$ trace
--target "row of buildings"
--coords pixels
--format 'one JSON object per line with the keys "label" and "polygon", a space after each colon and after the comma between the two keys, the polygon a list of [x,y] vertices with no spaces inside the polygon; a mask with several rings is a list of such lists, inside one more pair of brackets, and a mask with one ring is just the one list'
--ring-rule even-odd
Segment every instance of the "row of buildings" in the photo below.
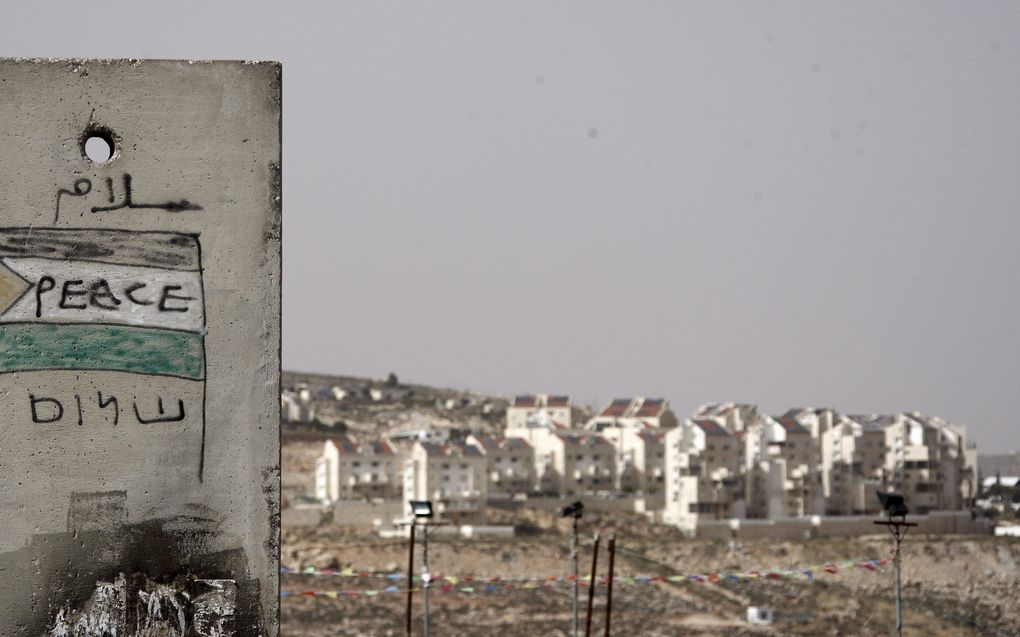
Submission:
{"label": "row of buildings", "polygon": [[317,464],[316,497],[325,501],[384,498],[432,499],[447,517],[467,519],[480,513],[490,499],[546,495],[565,496],[634,494],[662,521],[693,530],[701,520],[740,518],[786,519],[815,515],[869,514],[879,511],[874,490],[891,490],[904,494],[912,511],[957,510],[970,506],[977,492],[976,450],[966,442],[965,428],[911,411],[892,415],[844,415],[830,409],[799,408],[774,417],[760,412],[754,404],[705,404],[681,423],[665,400],[640,397],[614,400],[584,423],[573,423],[571,399],[563,395],[516,396],[507,410],[505,431],[500,436],[475,434],[458,441],[418,440],[356,443],[344,438],[329,439]]}

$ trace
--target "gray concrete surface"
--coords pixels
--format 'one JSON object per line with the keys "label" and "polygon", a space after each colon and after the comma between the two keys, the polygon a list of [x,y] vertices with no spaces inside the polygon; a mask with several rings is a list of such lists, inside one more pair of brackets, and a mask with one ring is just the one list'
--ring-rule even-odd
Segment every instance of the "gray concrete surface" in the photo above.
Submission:
{"label": "gray concrete surface", "polygon": [[[0,353],[0,635],[93,634],[84,616],[100,614],[130,636],[149,620],[131,608],[174,608],[180,619],[144,634],[278,635],[280,278],[281,274],[281,67],[275,63],[158,61],[0,60]],[[114,142],[114,158],[98,166],[83,154],[84,139],[92,135]]]}

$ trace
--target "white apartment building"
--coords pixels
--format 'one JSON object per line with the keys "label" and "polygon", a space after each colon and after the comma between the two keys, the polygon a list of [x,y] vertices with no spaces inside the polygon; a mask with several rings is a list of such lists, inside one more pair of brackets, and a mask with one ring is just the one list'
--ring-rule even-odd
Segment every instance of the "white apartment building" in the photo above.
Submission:
{"label": "white apartment building", "polygon": [[744,517],[745,509],[741,470],[742,466],[742,445],[733,432],[714,420],[706,418],[687,419],[683,426],[667,431],[664,437],[666,486],[663,516],[664,521],[690,531],[694,530],[700,520]]}
{"label": "white apartment building", "polygon": [[469,523],[483,521],[487,494],[487,465],[485,457],[477,447],[469,445],[463,446],[450,443],[436,444],[418,441],[414,444],[403,467],[403,498],[405,503],[410,500],[425,500],[432,501],[437,518],[455,523]]}
{"label": "white apartment building", "polygon": [[658,429],[662,430],[675,428],[679,424],[666,399],[654,398],[635,397],[614,399],[586,424],[586,429],[598,432],[611,427],[622,427]]}
{"label": "white apartment building", "polygon": [[887,487],[904,495],[911,512],[922,513],[931,510],[954,510],[968,506],[977,493],[977,469],[976,450],[966,445],[966,428],[951,425],[943,419],[925,416],[916,412],[900,413],[893,421],[885,426],[887,454],[886,459]]}
{"label": "white apartment building", "polygon": [[531,437],[527,439],[534,445],[535,470],[539,491],[564,495],[612,491],[615,486],[615,450],[611,442],[601,435],[546,429],[533,428],[527,431]]}
{"label": "white apartment building", "polygon": [[[843,416],[831,409],[795,408],[776,418],[760,414],[754,405],[735,403],[704,404],[681,428],[666,433],[665,441],[666,502],[663,519],[691,530],[701,518],[742,517],[777,519],[803,517],[816,514],[841,515],[880,513],[880,505],[874,492],[880,489],[902,492],[912,512],[920,514],[933,510],[957,510],[969,506],[977,490],[976,450],[966,443],[965,428],[914,412],[890,416]],[[720,449],[726,449],[728,461],[720,465]],[[624,411],[628,407],[621,401],[609,407]],[[621,480],[627,481],[626,468],[621,471]]]}
{"label": "white apartment building", "polygon": [[611,442],[615,449],[616,469],[615,467],[616,480],[615,489],[625,491],[637,491],[645,495],[660,494],[664,492],[665,482],[664,462],[665,448],[664,444],[665,432],[651,429],[640,429],[632,427],[610,427],[602,430],[601,435]]}
{"label": "white apartment building", "polygon": [[488,494],[507,496],[534,491],[536,486],[535,461],[535,448],[524,438],[483,435],[469,435],[465,443],[479,449],[485,458],[488,481]]}
{"label": "white apartment building", "polygon": [[884,488],[886,469],[886,435],[883,417],[848,416],[822,433],[820,438],[822,492],[825,499],[825,511],[827,515],[855,515],[877,513],[882,510],[876,495],[877,490]]}
{"label": "white apartment building", "polygon": [[560,429],[570,429],[572,425],[572,402],[570,396],[560,395],[537,394],[533,395],[516,395],[506,412],[508,429],[518,429],[527,427],[531,425],[554,426]]}
{"label": "white apartment building", "polygon": [[817,445],[809,429],[790,416],[775,417],[764,416],[747,429],[745,437],[745,467],[748,517],[777,519],[823,513],[825,506],[815,461]]}
{"label": "white apartment building", "polygon": [[323,454],[316,461],[315,497],[321,501],[332,503],[341,500],[368,500],[378,498],[393,498],[399,496],[401,483],[398,457],[395,448],[387,442],[355,442],[344,436],[328,439],[324,444]]}

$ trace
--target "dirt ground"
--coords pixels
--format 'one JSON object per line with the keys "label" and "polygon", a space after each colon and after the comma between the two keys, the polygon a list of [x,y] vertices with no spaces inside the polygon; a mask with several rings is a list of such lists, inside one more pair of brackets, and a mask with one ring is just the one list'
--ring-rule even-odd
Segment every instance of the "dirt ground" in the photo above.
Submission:
{"label": "dirt ground", "polygon": [[[812,582],[806,577],[696,583],[690,582],[615,583],[613,593],[612,635],[658,636],[675,635],[713,636],[796,635],[883,637],[893,632],[892,567],[875,571],[842,568],[835,574],[815,571]],[[473,592],[461,592],[464,576],[508,578],[562,576],[569,572],[569,526],[542,513],[527,516],[529,534],[509,540],[429,540],[431,572],[460,576],[458,585],[430,593],[430,634],[434,636],[493,635],[508,637],[569,635],[572,618],[570,584],[561,582],[531,589],[469,582]],[[904,634],[913,637],[1014,637],[1020,633],[1020,540],[1011,538],[915,536],[904,542]],[[608,558],[604,539],[611,531],[617,536],[616,572],[617,576],[763,572],[890,557],[890,541],[882,536],[790,542],[768,541],[693,541],[666,527],[648,525],[638,515],[585,518],[580,559],[582,575],[592,565],[591,534],[597,529],[603,531],[598,573],[605,576]],[[407,594],[390,592],[367,597],[363,592],[406,583],[378,577],[348,577],[284,574],[281,588],[291,594],[282,600],[284,635],[317,637],[328,635],[405,635]],[[335,527],[284,530],[283,565],[292,570],[351,567],[359,572],[404,572],[407,566],[407,540],[382,540],[374,534]],[[771,626],[750,626],[745,620],[746,608],[753,605],[774,608],[777,622]],[[600,583],[595,590],[592,634],[604,635],[606,587]],[[421,634],[423,595],[415,592],[412,613],[414,634]],[[583,633],[588,588],[581,588],[581,629]],[[336,598],[300,594],[314,591],[342,591]],[[422,560],[420,544],[415,555],[417,571]],[[363,593],[348,597],[343,591]]]}

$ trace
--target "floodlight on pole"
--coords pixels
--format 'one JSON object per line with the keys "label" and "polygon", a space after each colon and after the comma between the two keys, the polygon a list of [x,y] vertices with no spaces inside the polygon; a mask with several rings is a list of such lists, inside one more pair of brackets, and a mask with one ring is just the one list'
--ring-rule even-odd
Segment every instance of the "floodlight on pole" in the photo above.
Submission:
{"label": "floodlight on pole", "polygon": [[877,496],[886,514],[886,521],[875,521],[874,524],[887,526],[892,534],[894,542],[895,588],[896,637],[902,637],[902,607],[901,584],[901,558],[900,545],[910,527],[918,526],[918,524],[905,521],[909,511],[906,505],[904,497],[900,494],[888,492],[878,491]]}
{"label": "floodlight on pole", "polygon": [[431,501],[422,501],[410,500],[409,503],[412,514],[416,519],[429,518],[433,517],[433,507]]}
{"label": "floodlight on pole", "polygon": [[572,633],[573,637],[578,637],[579,633],[578,584],[579,569],[578,560],[578,546],[579,532],[578,525],[583,513],[584,506],[580,500],[575,502],[561,509],[560,513],[561,517],[573,517],[573,530],[571,550],[572,571],[573,575],[572,588],[572,604],[573,616]]}
{"label": "floodlight on pole", "polygon": [[422,574],[423,609],[423,636],[428,637],[429,633],[429,587],[431,579],[428,558],[428,533],[429,529],[428,520],[434,516],[432,501],[408,500],[413,517],[412,524],[420,520],[422,524],[423,563]]}
{"label": "floodlight on pole", "polygon": [[904,497],[900,494],[878,491],[877,495],[882,506],[889,518],[900,518],[902,521],[909,512],[909,510],[906,506]]}

